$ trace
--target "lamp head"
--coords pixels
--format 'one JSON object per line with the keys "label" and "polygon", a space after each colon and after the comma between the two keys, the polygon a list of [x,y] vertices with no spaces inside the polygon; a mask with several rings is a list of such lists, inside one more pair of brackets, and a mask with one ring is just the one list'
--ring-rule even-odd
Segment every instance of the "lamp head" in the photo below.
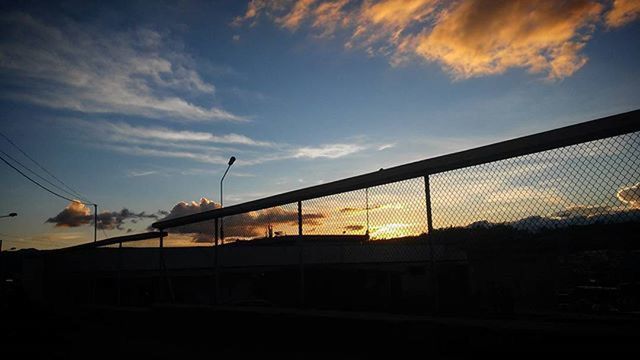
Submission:
{"label": "lamp head", "polygon": [[10,217],[14,217],[17,216],[17,213],[14,212],[9,214]]}
{"label": "lamp head", "polygon": [[237,159],[233,156],[229,159],[228,166],[231,166],[236,160]]}

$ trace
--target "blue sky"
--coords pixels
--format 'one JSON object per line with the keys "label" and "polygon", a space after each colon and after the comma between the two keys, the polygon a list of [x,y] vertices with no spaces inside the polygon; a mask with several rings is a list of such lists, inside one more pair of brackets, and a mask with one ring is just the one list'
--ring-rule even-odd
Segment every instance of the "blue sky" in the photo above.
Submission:
{"label": "blue sky", "polygon": [[[570,1],[560,10],[556,2],[501,8],[479,0],[464,1],[453,5],[430,0],[360,2],[343,0],[331,2],[297,1],[139,2],[135,1],[98,3],[66,1],[55,4],[28,2],[2,5],[0,45],[0,130],[40,163],[107,212],[154,213],[171,210],[179,201],[218,200],[218,181],[231,154],[238,158],[225,185],[225,204],[236,203],[488,143],[640,108],[640,25],[636,1]],[[70,204],[35,187],[7,166],[0,166],[0,212],[19,212],[18,218],[2,219],[0,233],[5,247],[55,247],[91,240],[93,230],[89,225],[62,227],[46,222]],[[99,237],[144,230],[152,219],[142,217],[140,222],[105,228]],[[459,23],[466,13],[472,11],[489,30],[478,35],[471,22]],[[0,137],[0,149],[34,168],[17,150]],[[520,28],[523,17],[535,9],[539,15],[527,29]]]}

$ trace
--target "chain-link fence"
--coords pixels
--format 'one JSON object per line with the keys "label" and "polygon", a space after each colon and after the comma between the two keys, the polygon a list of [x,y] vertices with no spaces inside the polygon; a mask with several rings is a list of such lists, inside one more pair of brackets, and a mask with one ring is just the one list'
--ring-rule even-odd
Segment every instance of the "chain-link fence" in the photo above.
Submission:
{"label": "chain-link fence", "polygon": [[[211,289],[209,302],[221,304],[248,304],[350,309],[385,309],[389,311],[518,313],[542,311],[629,313],[640,310],[640,243],[635,239],[640,228],[640,136],[637,111],[412,164],[182,218],[161,220],[153,226],[170,234],[159,241],[165,248],[181,244],[205,246],[197,253],[195,249],[161,251],[161,268],[170,279],[172,302],[192,298],[181,294],[203,288]],[[192,272],[187,277],[181,270]]]}

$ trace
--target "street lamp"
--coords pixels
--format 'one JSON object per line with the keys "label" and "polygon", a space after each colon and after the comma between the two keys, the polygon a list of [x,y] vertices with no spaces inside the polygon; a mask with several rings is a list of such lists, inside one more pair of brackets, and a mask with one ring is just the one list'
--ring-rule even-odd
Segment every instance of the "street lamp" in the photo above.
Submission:
{"label": "street lamp", "polygon": [[[236,159],[233,155],[229,160],[228,162],[228,166],[223,176],[220,181],[220,203],[221,209],[223,206],[223,181],[227,174],[231,166],[232,166]],[[220,221],[220,233],[221,243],[224,244],[224,237],[223,222],[223,218],[221,218]]]}

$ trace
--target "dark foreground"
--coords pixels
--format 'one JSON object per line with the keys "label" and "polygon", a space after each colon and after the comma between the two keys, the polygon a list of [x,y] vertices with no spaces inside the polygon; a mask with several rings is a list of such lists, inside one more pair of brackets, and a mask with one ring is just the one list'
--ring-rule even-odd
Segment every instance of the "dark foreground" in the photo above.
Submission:
{"label": "dark foreground", "polygon": [[448,357],[480,352],[524,356],[550,352],[568,355],[590,355],[625,352],[640,352],[640,319],[589,316],[555,317],[541,315],[525,318],[466,318],[418,316],[261,308],[221,308],[157,306],[147,309],[85,308],[54,312],[17,310],[2,313],[2,333],[0,337],[1,358],[83,358],[132,356],[149,358],[168,357],[176,358],[211,357],[221,354],[228,356],[256,353],[275,353],[298,356],[310,355],[357,358],[384,353],[409,356],[413,354],[432,357]]}

